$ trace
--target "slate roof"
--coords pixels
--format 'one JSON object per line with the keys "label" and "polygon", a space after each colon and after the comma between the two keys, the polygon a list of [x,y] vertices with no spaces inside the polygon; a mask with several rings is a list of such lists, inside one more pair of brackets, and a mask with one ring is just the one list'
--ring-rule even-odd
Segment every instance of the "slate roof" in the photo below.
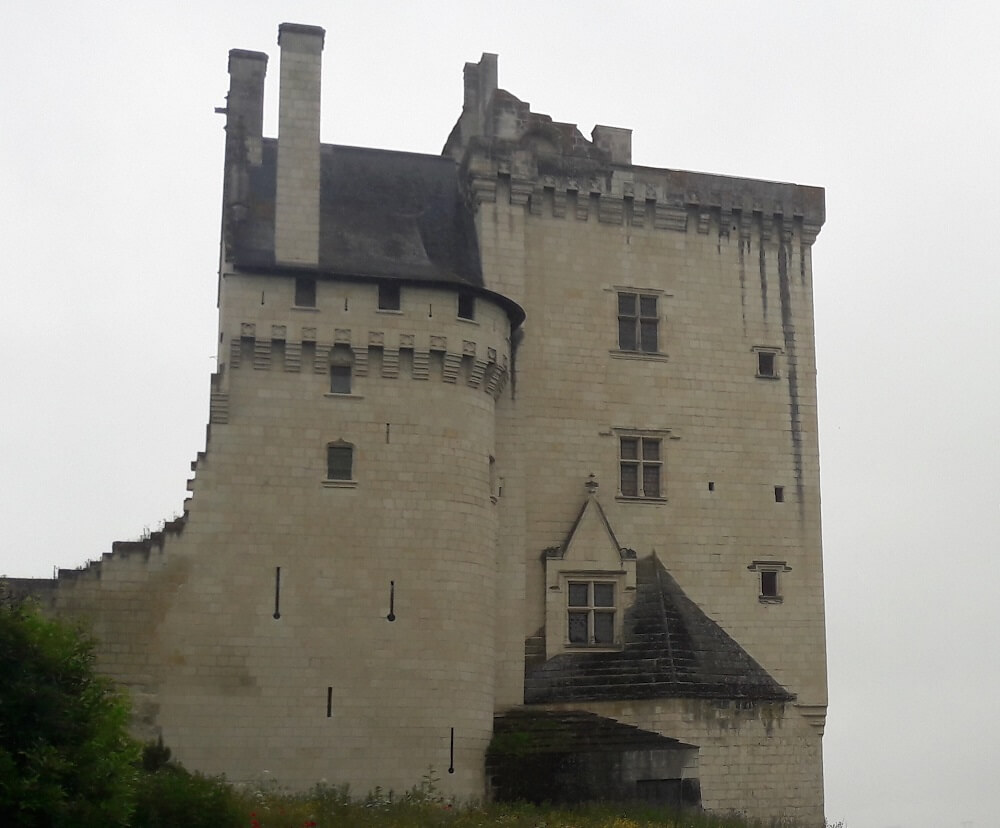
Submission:
{"label": "slate roof", "polygon": [[[473,213],[460,191],[458,164],[448,157],[325,144],[320,147],[320,238],[318,272],[325,275],[377,280],[392,279],[408,283],[452,284],[494,297],[518,323],[524,314],[515,303],[484,288]],[[276,269],[274,245],[275,200],[278,145],[276,139],[263,139],[261,165],[246,165],[243,203],[227,229],[229,256],[237,267],[252,270]]]}
{"label": "slate roof", "polygon": [[514,709],[494,716],[494,734],[527,734],[529,738],[519,740],[519,750],[524,753],[577,753],[614,752],[641,750],[657,750],[696,749],[696,747],[671,738],[586,711],[553,711]]}
{"label": "slate roof", "polygon": [[525,703],[539,703],[666,698],[740,699],[786,701],[794,698],[733,639],[690,599],[654,555],[637,562],[635,603],[624,617],[624,645],[622,651],[593,653],[581,652],[559,654],[537,667],[527,667],[525,678]]}

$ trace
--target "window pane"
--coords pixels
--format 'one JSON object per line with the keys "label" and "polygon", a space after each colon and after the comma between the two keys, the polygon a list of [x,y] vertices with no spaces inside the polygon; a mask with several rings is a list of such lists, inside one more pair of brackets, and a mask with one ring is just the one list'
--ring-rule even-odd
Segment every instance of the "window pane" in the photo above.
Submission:
{"label": "window pane", "polygon": [[660,467],[657,465],[647,465],[643,465],[643,495],[646,497],[660,497]]}
{"label": "window pane", "polygon": [[640,297],[640,315],[644,317],[657,317],[657,300],[656,296],[648,296],[644,295]]}
{"label": "window pane", "polygon": [[348,394],[351,392],[351,370],[350,366],[333,365],[331,368],[331,384],[330,389],[331,393]]}
{"label": "window pane", "polygon": [[657,352],[658,348],[657,337],[657,322],[654,320],[640,320],[640,327],[641,350],[644,352]]}
{"label": "window pane", "polygon": [[618,293],[618,311],[619,315],[627,315],[636,316],[636,303],[637,295],[630,293]]}
{"label": "window pane", "polygon": [[569,641],[572,643],[584,644],[588,643],[588,619],[589,613],[585,612],[569,612]]}
{"label": "window pane", "polygon": [[328,446],[328,479],[335,480],[350,480],[352,471],[352,448],[348,446]]}
{"label": "window pane", "polygon": [[647,439],[642,439],[643,459],[649,461],[649,460],[658,461],[660,458],[660,441],[657,439]]}
{"label": "window pane", "polygon": [[316,303],[316,280],[309,278],[296,278],[294,304],[299,307],[315,307]]}
{"label": "window pane", "polygon": [[475,297],[470,294],[459,294],[458,299],[458,317],[471,320],[475,318]]}
{"label": "window pane", "polygon": [[775,354],[768,352],[758,352],[758,372],[760,376],[765,376],[769,377],[775,375]]}
{"label": "window pane", "polygon": [[764,571],[760,573],[761,585],[761,595],[764,597],[777,597],[778,593],[777,584],[779,574],[775,571]]}
{"label": "window pane", "polygon": [[569,596],[568,605],[572,607],[585,607],[589,605],[588,592],[589,583],[569,583]]}
{"label": "window pane", "polygon": [[621,491],[622,495],[630,497],[638,496],[638,467],[634,464],[623,463],[621,466]]}
{"label": "window pane", "polygon": [[594,597],[594,606],[601,607],[614,607],[614,585],[609,583],[593,583]]}
{"label": "window pane", "polygon": [[400,289],[398,285],[385,284],[379,285],[378,292],[378,305],[379,309],[395,310],[400,310]]}
{"label": "window pane", "polygon": [[612,644],[614,641],[614,613],[608,612],[595,612],[593,620],[594,624],[594,642],[598,644]]}
{"label": "window pane", "polygon": [[619,317],[619,350],[637,350],[635,320],[632,318],[625,318]]}
{"label": "window pane", "polygon": [[638,459],[638,448],[639,442],[638,438],[621,438],[620,441],[621,458],[624,460],[634,460]]}

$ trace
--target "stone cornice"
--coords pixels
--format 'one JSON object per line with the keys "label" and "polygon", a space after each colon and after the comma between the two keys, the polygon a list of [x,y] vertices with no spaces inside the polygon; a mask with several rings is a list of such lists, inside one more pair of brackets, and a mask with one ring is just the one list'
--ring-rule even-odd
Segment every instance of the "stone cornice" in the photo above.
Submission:
{"label": "stone cornice", "polygon": [[697,232],[749,238],[753,230],[766,240],[791,240],[795,229],[803,244],[813,244],[825,219],[825,191],[819,187],[656,168],[611,166],[589,159],[542,156],[499,143],[474,148],[465,159],[466,184],[471,202],[476,206],[505,196],[511,205],[524,207],[534,216],[573,217],[585,222],[594,210],[599,222]]}

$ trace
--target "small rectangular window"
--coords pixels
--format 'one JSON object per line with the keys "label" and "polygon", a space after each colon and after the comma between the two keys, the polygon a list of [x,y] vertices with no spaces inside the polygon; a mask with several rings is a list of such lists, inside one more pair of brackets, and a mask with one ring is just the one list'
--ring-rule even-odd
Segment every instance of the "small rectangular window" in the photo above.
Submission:
{"label": "small rectangular window", "polygon": [[342,365],[336,364],[330,366],[330,393],[337,394],[351,394],[351,386],[352,370],[350,365]]}
{"label": "small rectangular window", "polygon": [[765,570],[760,572],[760,591],[761,597],[772,598],[778,597],[778,571]]}
{"label": "small rectangular window", "polygon": [[757,351],[758,364],[757,369],[757,375],[761,377],[776,377],[776,353],[769,351]]}
{"label": "small rectangular window", "polygon": [[295,281],[294,305],[297,307],[307,307],[311,308],[316,307],[316,278],[298,277]]}
{"label": "small rectangular window", "polygon": [[386,283],[378,285],[378,308],[382,310],[400,310],[401,306],[401,293],[399,284]]}
{"label": "small rectangular window", "polygon": [[467,293],[460,293],[458,296],[458,317],[464,319],[471,320],[475,320],[475,295]]}
{"label": "small rectangular window", "polygon": [[348,444],[339,443],[327,446],[327,480],[352,480],[352,473],[353,447]]}
{"label": "small rectangular window", "polygon": [[774,498],[776,503],[783,503],[785,499],[784,490],[784,486],[774,486]]}
{"label": "small rectangular window", "polygon": [[759,602],[766,604],[779,604],[783,602],[780,579],[781,573],[792,571],[785,561],[776,561],[758,560],[751,563],[747,568],[757,574],[759,586]]}
{"label": "small rectangular window", "polygon": [[652,294],[643,294],[628,292],[618,292],[618,350],[651,353],[658,353],[658,317],[657,296]]}

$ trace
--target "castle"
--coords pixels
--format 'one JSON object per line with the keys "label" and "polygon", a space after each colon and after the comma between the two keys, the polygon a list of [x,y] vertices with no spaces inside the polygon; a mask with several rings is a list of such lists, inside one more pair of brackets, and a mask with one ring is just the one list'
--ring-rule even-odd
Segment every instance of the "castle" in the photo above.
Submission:
{"label": "castle", "polygon": [[194,464],[184,516],[142,541],[116,543],[105,559],[47,582],[18,582],[61,616],[86,618],[99,641],[99,667],[131,690],[139,734],[160,735],[187,767],[240,780],[268,773],[284,784],[304,788],[323,778],[353,788],[409,788],[432,766],[445,792],[465,798],[518,789],[504,745],[530,745],[518,756],[553,796],[637,797],[823,824],[822,735],[827,705],[811,253],[824,218],[824,192],[819,188],[639,166],[631,161],[631,130],[596,125],[590,140],[498,87],[496,55],[465,65],[464,106],[440,157],[320,143],[322,28],[281,25],[279,138],[262,137],[265,53],[230,51],[218,309],[218,369],[212,379],[207,445]]}

